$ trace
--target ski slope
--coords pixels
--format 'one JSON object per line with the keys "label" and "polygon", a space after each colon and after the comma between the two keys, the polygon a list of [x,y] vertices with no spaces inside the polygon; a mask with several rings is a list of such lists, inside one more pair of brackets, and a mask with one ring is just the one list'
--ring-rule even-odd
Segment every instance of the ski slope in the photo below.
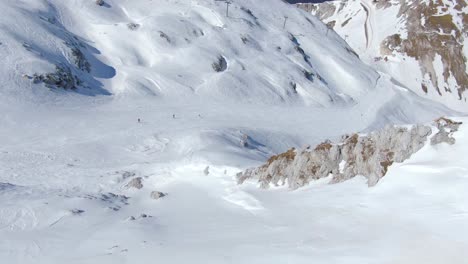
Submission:
{"label": "ski slope", "polygon": [[[255,183],[238,186],[233,175],[247,167],[259,165],[275,153],[336,138],[346,133],[370,131],[387,125],[428,122],[442,115],[459,115],[443,106],[421,98],[388,76],[361,62],[345,42],[314,17],[281,1],[257,1],[235,0],[226,18],[224,3],[205,0],[190,1],[108,0],[102,8],[92,1],[24,0],[1,2],[1,26],[0,102],[0,258],[7,263],[141,263],[145,262],[192,263],[310,263],[311,259],[324,263],[412,263],[416,261],[462,263],[466,256],[467,198],[463,191],[467,186],[467,118],[459,118],[464,123],[453,146],[427,147],[406,162],[393,167],[379,185],[369,189],[362,178],[331,186],[322,181],[295,192],[280,188],[270,191],[259,190]],[[31,75],[52,73],[57,65],[65,65],[80,82],[74,91],[32,82]],[[75,60],[77,47],[91,66],[89,71]],[[226,62],[218,73],[212,65],[222,56]],[[128,183],[141,177],[142,188],[127,187]],[[168,194],[156,201],[150,197],[153,190]],[[285,15],[288,19],[287,29],[282,29]]]}

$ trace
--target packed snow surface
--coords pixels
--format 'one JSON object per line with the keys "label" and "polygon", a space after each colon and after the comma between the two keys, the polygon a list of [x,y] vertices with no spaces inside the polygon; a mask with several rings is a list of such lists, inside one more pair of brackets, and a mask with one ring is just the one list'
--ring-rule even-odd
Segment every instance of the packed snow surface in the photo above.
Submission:
{"label": "packed snow surface", "polygon": [[[463,123],[455,145],[427,146],[403,164],[395,165],[376,187],[368,188],[362,177],[334,186],[322,181],[296,191],[279,188],[267,191],[259,189],[255,183],[238,186],[233,176],[244,168],[261,164],[270,156],[288,149],[336,138],[345,133],[372,130],[391,123],[427,122],[441,115],[453,113],[445,108],[420,98],[388,77],[361,62],[343,40],[310,15],[281,1],[233,1],[227,18],[224,3],[205,0],[194,1],[106,0],[103,6],[96,5],[94,0],[1,1],[0,90],[0,257],[2,263],[136,263],[155,262],[178,263],[409,263],[462,263],[468,256],[464,249],[468,247],[468,205],[467,118],[459,118]],[[54,73],[57,65],[70,70],[76,89],[68,90],[33,81],[34,74]],[[142,186],[127,184],[140,176]],[[285,15],[288,19],[288,30],[282,29]]]}

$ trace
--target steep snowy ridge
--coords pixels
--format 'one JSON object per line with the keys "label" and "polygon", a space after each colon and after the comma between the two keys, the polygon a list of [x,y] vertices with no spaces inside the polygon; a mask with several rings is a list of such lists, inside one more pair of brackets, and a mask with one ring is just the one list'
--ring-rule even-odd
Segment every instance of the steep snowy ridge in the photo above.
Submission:
{"label": "steep snowy ridge", "polygon": [[380,1],[372,1],[368,0],[354,1],[337,0],[328,1],[318,4],[299,4],[300,7],[316,15],[344,38],[360,54],[362,59],[377,69],[389,74],[401,83],[424,97],[444,103],[450,107],[464,112],[468,111],[468,106],[466,92],[468,90],[467,43],[468,6],[465,0],[430,1],[402,1],[398,0]]}
{"label": "steep snowy ridge", "polygon": [[[230,5],[229,17],[225,17],[225,7],[222,2],[207,1],[106,1],[107,5],[99,6],[92,1],[8,1],[0,3],[4,13],[2,24],[7,25],[8,21],[19,20],[20,23],[2,29],[5,36],[1,48],[3,85],[13,90],[8,96],[14,96],[19,90],[24,94],[41,89],[42,80],[33,79],[34,74],[38,75],[58,72],[63,75],[70,71],[64,82],[58,86],[67,88],[76,87],[78,92],[86,94],[103,94],[110,93],[117,95],[187,97],[199,96],[217,99],[271,104],[281,102],[326,106],[351,102],[373,88],[378,74],[362,63],[351,53],[345,51],[350,48],[334,34],[322,39],[326,28],[315,19],[279,1],[271,3],[273,12],[265,10],[260,3],[249,1],[236,1]],[[284,16],[290,17],[287,31],[281,28]],[[214,66],[219,60],[226,65],[223,69],[215,70]],[[50,81],[46,78],[45,83],[55,87],[56,78]],[[307,36],[295,37],[304,30],[308,31]],[[16,66],[14,72],[7,65],[14,62]]]}
{"label": "steep snowy ridge", "polygon": [[37,77],[42,74],[61,72],[67,75],[63,80],[69,80],[59,85],[64,88],[87,87],[87,89],[80,89],[79,92],[88,95],[109,94],[98,79],[112,78],[115,74],[115,69],[95,59],[99,52],[86,41],[66,28],[62,23],[59,10],[54,6],[45,1],[8,1],[1,3],[2,14],[1,21],[2,42],[0,46],[0,51],[3,59],[1,64],[2,88],[1,92],[3,101],[13,100],[24,101],[46,101],[50,92],[46,89],[36,89],[41,81],[38,78],[34,79],[34,73]]}

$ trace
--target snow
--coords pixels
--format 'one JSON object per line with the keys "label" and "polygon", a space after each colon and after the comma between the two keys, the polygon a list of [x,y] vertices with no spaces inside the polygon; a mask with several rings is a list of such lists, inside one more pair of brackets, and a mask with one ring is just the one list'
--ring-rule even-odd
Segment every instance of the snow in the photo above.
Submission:
{"label": "snow", "polygon": [[344,160],[342,160],[339,165],[339,172],[342,173],[344,172],[345,164],[346,166],[346,161]]}
{"label": "snow", "polygon": [[[93,1],[26,0],[1,2],[1,23],[10,25],[1,28],[0,97],[0,257],[4,263],[141,263],[145,262],[192,263],[310,263],[311,258],[321,263],[413,263],[418,258],[436,262],[442,259],[461,264],[466,257],[468,212],[465,190],[467,186],[466,117],[455,146],[429,147],[403,164],[392,167],[382,183],[369,189],[362,178],[331,186],[321,180],[303,189],[291,191],[281,187],[268,191],[258,189],[256,183],[238,186],[233,176],[242,169],[260,164],[272,155],[289,149],[336,138],[346,133],[372,130],[391,123],[428,122],[438,116],[455,113],[440,105],[423,99],[397,84],[386,74],[377,72],[346,50],[347,44],[335,33],[326,34],[326,27],[315,18],[280,1],[271,1],[267,10],[263,1],[233,0],[229,19],[224,16],[225,4],[206,0],[190,1],[107,0],[109,7],[97,7]],[[63,43],[75,35],[85,46],[83,50],[92,67],[90,74],[71,67],[90,86],[71,91],[49,89],[21,76],[52,71],[56,63],[73,65],[69,47]],[[221,53],[227,60],[228,66],[225,72],[215,73],[211,65]],[[311,65],[296,51],[288,33],[295,34]],[[134,177],[142,177],[144,187],[140,190],[124,187]],[[312,83],[303,76],[303,68],[322,76],[325,82],[316,79]],[[149,198],[152,190],[169,194],[157,200]],[[290,81],[296,82],[299,96],[288,89]],[[251,10],[260,24],[242,10],[241,5]],[[248,45],[241,43],[240,34],[252,37]],[[137,31],[126,28],[129,22],[141,24]],[[285,14],[289,17],[287,30],[281,29]],[[57,25],[44,21],[40,16],[57,19]],[[171,44],[160,36],[159,30],[171,37]],[[32,45],[32,51],[25,50],[23,41]],[[209,165],[209,175],[203,172]]]}
{"label": "snow", "polygon": [[[388,175],[375,188],[368,188],[363,178],[335,185],[317,182],[309,187],[292,192],[282,188],[266,191],[258,189],[255,183],[239,186],[231,178],[237,168],[218,166],[211,166],[209,176],[203,175],[203,165],[163,166],[152,164],[141,164],[133,167],[149,177],[144,179],[145,189],[138,191],[122,191],[119,184],[108,184],[114,175],[106,175],[91,181],[99,186],[64,189],[47,188],[38,184],[11,186],[1,192],[2,198],[1,239],[2,257],[10,263],[59,263],[65,261],[73,263],[132,263],[156,260],[174,263],[226,263],[250,261],[257,263],[292,261],[296,263],[308,263],[312,258],[323,263],[413,263],[417,261],[463,263],[466,258],[467,235],[468,199],[464,191],[468,186],[466,124],[460,133],[456,133],[457,143],[452,146],[444,145],[436,147],[427,146],[405,163],[392,166]],[[92,195],[95,188],[103,188],[101,192],[123,192],[131,197],[127,206],[120,202],[86,198],[86,194]],[[82,174],[90,174],[93,163],[82,166],[79,162],[73,167],[45,165],[55,167],[56,173],[70,179],[73,169]],[[168,192],[168,196],[156,201],[148,199],[149,191],[154,188]],[[29,155],[29,162],[41,160],[45,157]],[[35,177],[52,179],[36,170]],[[71,209],[85,210],[82,214],[72,215]],[[122,206],[119,211],[108,210],[108,206]],[[142,213],[153,216],[141,218]],[[137,220],[129,220],[129,216],[135,216]]]}

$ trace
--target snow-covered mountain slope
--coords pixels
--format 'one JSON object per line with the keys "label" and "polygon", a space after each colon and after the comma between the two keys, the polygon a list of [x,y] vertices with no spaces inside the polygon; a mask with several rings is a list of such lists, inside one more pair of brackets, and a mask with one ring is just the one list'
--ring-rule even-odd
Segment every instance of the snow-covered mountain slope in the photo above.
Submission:
{"label": "snow-covered mountain slope", "polygon": [[[229,17],[225,17],[225,3],[212,1],[106,1],[106,5],[100,6],[91,1],[3,1],[0,7],[3,11],[1,33],[3,37],[1,48],[3,91],[22,100],[26,97],[35,100],[44,89],[42,81],[55,84],[58,77],[47,73],[58,73],[62,75],[59,86],[71,88],[76,86],[79,93],[88,94],[103,94],[110,93],[116,96],[197,97],[268,104],[290,103],[325,106],[350,103],[373,88],[379,75],[356,57],[344,41],[334,34],[322,38],[327,28],[315,19],[279,1],[273,1],[271,9],[265,10],[260,3],[252,1],[236,1],[230,5]],[[296,37],[301,28],[307,28],[312,34],[307,37]],[[282,28],[284,16],[290,16],[288,31]],[[33,78],[33,74],[42,75],[43,79]]]}
{"label": "snow-covered mountain slope", "polygon": [[[396,250],[405,250],[412,237],[424,241],[427,248],[434,248],[437,243],[446,243],[451,248],[435,252],[431,259],[450,257],[454,264],[464,256],[466,221],[463,192],[441,192],[451,181],[462,190],[466,187],[464,162],[465,126],[461,127],[456,146],[437,149],[427,146],[427,159],[407,161],[421,162],[388,174],[382,183],[370,190],[359,177],[343,184],[293,192],[284,190],[260,191],[253,185],[237,186],[234,175],[245,168],[261,164],[273,154],[338,137],[346,133],[372,130],[390,124],[426,122],[452,112],[443,106],[420,97],[400,85],[395,79],[364,64],[340,37],[311,15],[279,0],[264,1],[233,0],[226,18],[226,3],[208,0],[106,0],[101,7],[91,0],[24,0],[20,1],[0,1],[0,43],[0,259],[8,263],[137,263],[160,261],[172,263],[273,263],[309,263],[311,258],[336,263],[354,261],[380,263]],[[395,222],[381,206],[384,201],[387,206],[408,217]],[[421,173],[410,174],[410,184],[423,185],[421,189],[403,184],[408,171],[417,168]],[[406,262],[422,256],[422,252],[405,252]],[[440,160],[440,172],[424,164]],[[388,230],[377,238],[375,230],[382,225]],[[407,207],[397,207],[402,199],[408,199]],[[169,194],[156,201],[157,191]],[[427,180],[425,171],[434,172],[434,178]],[[448,178],[444,186],[436,176]],[[438,160],[434,156],[437,151],[445,156]],[[409,225],[417,227],[397,232]],[[448,201],[453,207],[439,206]],[[349,230],[350,223],[358,228]],[[433,222],[424,222],[430,216]]]}
{"label": "snow-covered mountain slope", "polygon": [[360,54],[362,59],[379,70],[387,73],[404,85],[421,95],[444,103],[450,107],[462,111],[468,111],[467,93],[468,89],[468,73],[467,63],[468,53],[467,44],[468,6],[466,0],[429,1],[383,0],[379,1],[365,0],[354,1],[340,0],[326,1],[319,4],[299,4],[300,7],[316,15],[325,22],[344,38]]}
{"label": "snow-covered mountain slope", "polygon": [[[92,1],[27,0],[29,1],[1,1],[2,16],[1,75],[0,109],[4,114],[2,132],[7,137],[14,130],[16,137],[8,140],[8,144],[34,144],[35,136],[69,147],[60,140],[79,142],[96,134],[110,134],[107,119],[115,119],[110,127],[118,131],[129,131],[128,125],[140,118],[159,127],[147,127],[141,136],[151,141],[154,134],[163,133],[165,140],[175,143],[162,156],[180,159],[199,157],[215,162],[244,166],[294,146],[309,144],[349,132],[381,127],[389,123],[411,123],[431,120],[450,111],[442,106],[421,98],[400,85],[388,75],[377,72],[359,60],[355,53],[340,37],[311,15],[281,1],[272,1],[270,10],[257,1],[239,0],[231,3],[227,18],[225,3],[208,0],[201,1],[168,1],[158,2],[143,0],[108,0],[101,7]],[[239,143],[245,136],[256,142],[253,148],[239,148]],[[219,157],[233,155],[246,158],[243,164]],[[119,147],[126,149],[127,133],[109,140],[120,138]],[[104,148],[114,149],[114,144],[102,144]],[[322,131],[318,124],[334,129]],[[81,124],[83,129],[73,129]],[[57,130],[51,133],[51,125]]]}
{"label": "snow-covered mountain slope", "polygon": [[[166,149],[168,157],[180,159],[196,156],[209,157],[221,162],[243,166],[294,146],[309,144],[349,132],[381,127],[388,123],[411,123],[431,120],[451,111],[439,105],[419,97],[385,74],[377,72],[359,60],[355,53],[340,37],[311,15],[281,1],[272,1],[270,10],[257,1],[240,0],[230,3],[227,18],[225,3],[208,0],[201,1],[180,1],[108,0],[101,7],[93,1],[80,1],[29,0],[25,1],[4,1],[0,3],[3,12],[2,21],[1,68],[0,110],[5,113],[2,128],[5,136],[15,130],[16,137],[8,142],[29,142],[33,134],[38,133],[52,142],[70,138],[91,137],[92,133],[106,134],[107,122],[98,118],[111,118],[104,110],[116,114],[113,129],[124,131],[139,118],[162,127],[145,130],[143,138],[151,138],[158,131],[180,146]],[[239,149],[239,143],[243,137],[250,137],[258,143],[253,149]],[[231,155],[248,157],[243,165],[218,156]],[[92,126],[84,136],[83,131],[74,127],[81,123],[83,127]],[[329,126],[333,131],[321,131],[317,124]],[[50,132],[50,125],[54,126],[60,133]],[[188,122],[171,120],[190,118]],[[122,143],[127,141],[126,135],[122,135]],[[86,115],[94,115],[94,119],[88,119]],[[114,147],[111,143],[102,147]],[[59,138],[49,138],[55,134]]]}
{"label": "snow-covered mountain slope", "polygon": [[[466,262],[468,241],[468,199],[466,192],[468,185],[468,155],[467,118],[455,119],[464,123],[454,135],[457,143],[433,146],[427,144],[407,161],[390,167],[386,176],[374,187],[368,189],[365,178],[358,177],[340,184],[328,185],[326,180],[311,183],[308,187],[292,192],[285,187],[267,191],[258,189],[256,182],[238,186],[233,178],[238,168],[212,165],[206,170],[206,163],[178,165],[155,163],[157,154],[172,144],[161,137],[156,136],[140,141],[136,140],[143,126],[120,133],[114,130],[109,116],[106,126],[112,137],[118,137],[133,131],[135,136],[127,136],[128,149],[119,148],[116,140],[114,149],[107,151],[102,147],[111,140],[95,132],[90,139],[81,128],[81,142],[62,136],[61,144],[37,141],[26,145],[29,149],[18,144],[2,148],[0,159],[0,256],[6,263],[141,263],[155,260],[172,263],[237,263],[241,262],[266,263],[310,263],[310,258],[325,263],[445,263],[461,264]],[[126,186],[133,179],[141,177],[141,189]],[[153,190],[169,194],[157,200],[149,198]]]}

